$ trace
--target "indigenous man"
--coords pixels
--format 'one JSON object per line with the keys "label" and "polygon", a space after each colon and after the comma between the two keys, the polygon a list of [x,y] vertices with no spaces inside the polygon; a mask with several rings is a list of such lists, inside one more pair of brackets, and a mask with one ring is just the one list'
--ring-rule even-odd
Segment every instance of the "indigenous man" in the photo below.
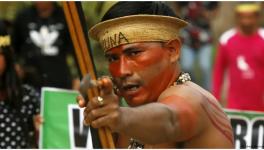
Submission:
{"label": "indigenous man", "polygon": [[[106,13],[101,22],[93,27],[90,32],[91,36],[100,42],[105,52],[105,55],[109,62],[109,69],[116,87],[116,92],[112,91],[113,83],[109,78],[105,77],[101,79],[97,82],[100,89],[100,96],[91,99],[88,103],[84,113],[85,118],[84,123],[89,124],[96,128],[105,127],[111,128],[112,132],[118,133],[118,137],[115,144],[119,148],[186,148],[233,148],[234,143],[231,125],[229,120],[216,99],[209,93],[191,81],[189,75],[181,71],[179,63],[180,49],[181,45],[178,34],[179,29],[187,25],[186,22],[176,17],[172,10],[167,6],[160,2],[118,2]],[[131,107],[119,107],[119,98],[123,96]],[[86,106],[83,98],[80,95],[77,99],[80,106],[82,107]]]}
{"label": "indigenous man", "polygon": [[[216,59],[214,70],[213,90],[213,94],[220,100],[221,90],[223,83],[223,79],[225,71],[228,70],[227,74],[229,83],[227,101],[227,108],[246,110],[264,111],[264,66],[264,29],[259,27],[260,11],[260,6],[255,3],[240,3],[236,8],[237,27],[231,29],[227,31],[222,35],[220,39],[218,53]],[[222,102],[224,105],[225,103],[223,100]]]}

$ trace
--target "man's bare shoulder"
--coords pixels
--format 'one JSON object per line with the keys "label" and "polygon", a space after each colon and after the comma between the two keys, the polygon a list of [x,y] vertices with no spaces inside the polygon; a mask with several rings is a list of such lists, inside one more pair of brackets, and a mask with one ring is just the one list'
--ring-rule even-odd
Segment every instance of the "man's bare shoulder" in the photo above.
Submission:
{"label": "man's bare shoulder", "polygon": [[[189,106],[198,108],[199,110],[201,106],[205,107],[209,107],[213,109],[217,108],[219,110],[223,111],[222,108],[222,107],[215,97],[209,92],[202,88],[198,85],[192,82],[189,81],[183,84],[170,87],[163,92],[160,96],[158,100],[158,102],[161,102],[165,100],[167,104],[172,103],[173,103],[176,101],[181,101],[181,103],[185,103],[185,102],[189,104]],[[215,107],[210,107],[213,106]]]}
{"label": "man's bare shoulder", "polygon": [[166,89],[160,96],[158,100],[158,101],[162,101],[162,100],[167,98],[168,97],[175,96],[180,97],[188,101],[190,101],[194,103],[200,103],[201,101],[204,97],[195,87],[194,89],[194,83],[190,82],[186,82],[186,83],[180,85],[172,86]]}
{"label": "man's bare shoulder", "polygon": [[[160,96],[158,101],[172,107],[169,107],[177,113],[182,113],[183,118],[189,118],[188,124],[195,124],[195,129],[191,137],[187,141],[186,139],[185,145],[191,147],[200,147],[198,146],[207,147],[213,147],[212,142],[207,141],[213,137],[211,136],[220,137],[225,142],[218,142],[217,145],[218,147],[233,146],[233,141],[232,128],[229,120],[220,105],[214,97],[210,93],[194,83],[189,81],[181,85],[177,85],[169,88],[164,91]],[[188,136],[190,132],[190,126],[185,130]]]}
{"label": "man's bare shoulder", "polygon": [[158,102],[162,103],[168,106],[173,113],[176,117],[177,118],[179,118],[180,124],[182,124],[180,128],[181,132],[181,136],[180,136],[179,140],[189,141],[191,140],[196,136],[207,133],[205,131],[209,129],[208,127],[211,125],[208,118],[206,114],[203,110],[201,106],[205,105],[204,104],[204,96],[198,91],[194,88],[189,85],[189,81],[183,84],[170,87],[163,92],[160,96],[158,100]]}

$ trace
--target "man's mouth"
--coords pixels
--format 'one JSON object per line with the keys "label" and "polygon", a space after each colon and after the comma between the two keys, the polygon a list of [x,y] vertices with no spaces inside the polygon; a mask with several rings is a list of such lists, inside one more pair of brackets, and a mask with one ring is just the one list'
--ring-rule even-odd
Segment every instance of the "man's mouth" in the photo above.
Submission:
{"label": "man's mouth", "polygon": [[127,84],[123,86],[122,85],[122,89],[125,91],[135,91],[141,86],[137,84]]}

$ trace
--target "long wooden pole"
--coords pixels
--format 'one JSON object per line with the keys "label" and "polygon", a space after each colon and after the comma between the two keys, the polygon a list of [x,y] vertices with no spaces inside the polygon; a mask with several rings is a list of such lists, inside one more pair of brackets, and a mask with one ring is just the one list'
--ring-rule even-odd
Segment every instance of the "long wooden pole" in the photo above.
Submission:
{"label": "long wooden pole", "polygon": [[[70,33],[75,50],[76,55],[81,72],[83,77],[87,74],[89,73],[91,79],[96,80],[96,76],[93,65],[92,60],[92,58],[88,52],[89,51],[82,26],[76,5],[76,2],[72,1],[63,1],[63,7],[67,22]],[[99,127],[98,132],[103,149],[104,148],[111,148],[111,149],[115,148],[112,135],[110,130],[107,128],[100,128]],[[88,99],[90,99],[99,95],[98,89],[97,88],[93,88],[89,90],[87,90]]]}

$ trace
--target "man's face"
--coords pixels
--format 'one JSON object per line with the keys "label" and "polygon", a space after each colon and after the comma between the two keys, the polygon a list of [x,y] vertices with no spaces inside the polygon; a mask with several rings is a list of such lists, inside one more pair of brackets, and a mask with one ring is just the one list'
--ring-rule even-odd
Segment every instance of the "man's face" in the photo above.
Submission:
{"label": "man's face", "polygon": [[116,47],[111,49],[106,52],[106,56],[109,62],[109,70],[113,77],[115,83],[119,90],[121,94],[126,100],[130,106],[135,106],[143,104],[150,102],[156,101],[158,97],[161,93],[168,85],[171,81],[172,76],[175,70],[174,71],[175,64],[172,64],[170,58],[171,56],[169,50],[163,47],[163,44],[158,42],[147,42],[143,43],[138,43],[123,45]]}
{"label": "man's face", "polygon": [[238,24],[242,30],[244,32],[249,33],[257,27],[258,25],[259,14],[256,12],[249,12],[245,13],[237,13]]}

